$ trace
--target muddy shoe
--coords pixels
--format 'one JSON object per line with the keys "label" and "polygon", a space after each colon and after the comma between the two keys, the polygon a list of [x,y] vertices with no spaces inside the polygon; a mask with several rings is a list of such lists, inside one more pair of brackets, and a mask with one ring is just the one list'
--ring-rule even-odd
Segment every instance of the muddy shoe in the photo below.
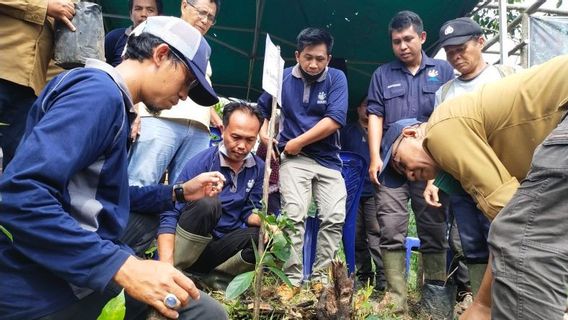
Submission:
{"label": "muddy shoe", "polygon": [[407,314],[407,308],[406,302],[401,301],[400,297],[390,292],[386,292],[381,301],[373,306],[373,310],[375,313],[379,313],[385,310],[389,310],[391,312],[395,314]]}
{"label": "muddy shoe", "polygon": [[473,297],[471,292],[464,291],[458,293],[457,298],[458,304],[457,302],[454,308],[454,317],[458,317],[462,315],[471,305],[473,302]]}
{"label": "muddy shoe", "polygon": [[276,295],[279,300],[284,303],[284,302],[288,302],[292,299],[299,293],[301,288],[299,287],[295,287],[293,286],[291,287],[284,283],[280,285],[280,286],[276,288]]}

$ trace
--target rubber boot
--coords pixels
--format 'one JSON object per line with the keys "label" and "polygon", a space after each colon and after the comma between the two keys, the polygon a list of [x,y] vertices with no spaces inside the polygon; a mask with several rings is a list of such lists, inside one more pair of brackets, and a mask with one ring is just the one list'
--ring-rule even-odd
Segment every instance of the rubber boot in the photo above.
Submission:
{"label": "rubber boot", "polygon": [[452,320],[456,293],[456,288],[454,284],[446,283],[446,253],[422,253],[424,273],[424,284],[421,291],[421,296],[420,305],[424,313],[431,315],[433,319],[446,320]]}
{"label": "rubber boot", "polygon": [[475,297],[478,291],[484,275],[485,271],[487,267],[487,264],[467,264],[470,281],[471,289],[474,297]]}
{"label": "rubber boot", "polygon": [[250,271],[254,270],[255,264],[247,262],[243,259],[241,254],[242,250],[240,251],[215,268],[214,270],[218,272],[223,272],[230,275],[234,276]]}
{"label": "rubber boot", "polygon": [[183,270],[191,267],[200,256],[213,237],[209,236],[203,236],[187,232],[178,225],[176,228],[175,244],[174,251],[174,264],[176,268]]}
{"label": "rubber boot", "polygon": [[374,311],[380,311],[384,309],[391,309],[391,312],[398,314],[402,314],[408,312],[407,297],[407,290],[406,281],[404,277],[405,263],[405,251],[385,251],[383,254],[383,261],[384,271],[387,281],[388,290],[383,299],[378,306],[378,310]]}

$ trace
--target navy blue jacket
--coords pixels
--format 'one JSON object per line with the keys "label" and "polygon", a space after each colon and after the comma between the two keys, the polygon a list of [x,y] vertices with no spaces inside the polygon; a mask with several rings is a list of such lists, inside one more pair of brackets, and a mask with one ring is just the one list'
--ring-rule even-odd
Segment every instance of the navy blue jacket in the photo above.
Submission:
{"label": "navy blue jacket", "polygon": [[122,59],[121,57],[128,38],[127,32],[127,28],[120,28],[110,31],[105,37],[105,44],[104,42],[105,50],[105,56],[106,62],[114,67],[121,63]]}
{"label": "navy blue jacket", "polygon": [[[361,155],[366,161],[366,170],[367,172],[370,161],[370,154],[368,140],[368,134],[364,128],[357,122],[346,125],[341,131],[341,142],[342,150],[352,152]],[[361,197],[371,197],[375,193],[373,185],[368,174],[365,174],[365,177]]]}
{"label": "navy blue jacket", "polygon": [[123,81],[110,66],[98,61],[89,61],[87,68],[74,69],[53,79],[42,92],[30,110],[25,133],[14,158],[0,177],[0,223],[13,235],[13,242],[0,232],[0,319],[30,319],[50,314],[70,304],[94,290],[101,292],[111,283],[111,279],[130,254],[130,250],[118,242],[128,219],[131,197],[138,200],[137,207],[142,211],[171,206],[172,191],[170,186],[157,186],[142,188],[129,188],[127,173],[127,140],[130,129],[127,115],[132,106],[129,93]]}

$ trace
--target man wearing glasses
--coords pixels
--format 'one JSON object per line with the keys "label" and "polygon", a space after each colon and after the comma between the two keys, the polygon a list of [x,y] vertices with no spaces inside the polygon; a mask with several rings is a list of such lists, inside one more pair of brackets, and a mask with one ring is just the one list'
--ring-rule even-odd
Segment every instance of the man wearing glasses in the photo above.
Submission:
{"label": "man wearing glasses", "polygon": [[[136,186],[146,186],[159,183],[167,169],[168,173],[168,182],[172,185],[182,181],[178,178],[187,160],[209,147],[209,126],[213,125],[222,129],[222,121],[213,108],[209,106],[203,107],[190,98],[180,102],[169,110],[153,110],[142,106],[137,109],[138,113],[141,118],[141,125],[139,135],[129,155],[129,184]],[[143,255],[155,237],[159,224],[159,209],[152,213],[145,213],[133,211],[130,217],[124,239],[139,255]],[[196,29],[203,35],[213,26],[220,6],[220,0],[181,0],[181,18]],[[208,63],[206,75],[210,84],[211,69]]]}
{"label": "man wearing glasses", "polygon": [[[128,219],[133,188],[128,186],[127,169],[128,133],[134,103],[142,102],[158,110],[167,109],[189,96],[204,104],[213,104],[218,99],[205,77],[210,48],[199,32],[176,17],[150,17],[131,32],[123,62],[115,68],[101,61],[88,59],[85,68],[77,68],[61,74],[48,84],[33,105],[28,117],[26,131],[14,158],[0,178],[0,225],[11,234],[0,233],[0,298],[0,314],[3,319],[96,319],[105,303],[124,288],[126,295],[127,319],[146,311],[150,305],[169,318],[192,319],[226,319],[226,314],[221,306],[207,295],[198,291],[192,281],[170,265],[162,262],[137,259],[119,239]],[[217,194],[222,187],[224,178],[217,171],[200,175],[184,186],[180,195],[183,200],[193,200]],[[180,199],[169,185],[138,188],[148,198],[165,197],[164,203]]]}
{"label": "man wearing glasses", "polygon": [[[384,154],[384,168],[379,177],[381,183],[395,183],[397,178],[413,181],[424,181],[435,178],[440,189],[451,194],[464,191],[471,195],[480,210],[492,221],[488,241],[491,256],[489,264],[474,302],[460,319],[562,319],[565,310],[568,269],[568,241],[567,198],[568,121],[565,116],[568,97],[568,85],[564,77],[568,70],[568,56],[561,56],[526,71],[522,71],[495,82],[483,85],[475,92],[467,93],[446,101],[436,108],[428,122],[414,128],[409,128],[410,121],[392,126],[386,134],[383,144]],[[389,169],[394,167],[399,174]]]}

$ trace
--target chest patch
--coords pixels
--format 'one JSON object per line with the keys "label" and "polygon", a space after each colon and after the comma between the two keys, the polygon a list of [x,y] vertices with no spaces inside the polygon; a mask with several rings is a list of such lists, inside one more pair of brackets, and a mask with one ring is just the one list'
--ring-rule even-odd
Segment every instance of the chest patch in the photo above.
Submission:
{"label": "chest patch", "polygon": [[326,104],[327,102],[326,98],[328,97],[324,91],[320,91],[317,96],[317,104]]}

